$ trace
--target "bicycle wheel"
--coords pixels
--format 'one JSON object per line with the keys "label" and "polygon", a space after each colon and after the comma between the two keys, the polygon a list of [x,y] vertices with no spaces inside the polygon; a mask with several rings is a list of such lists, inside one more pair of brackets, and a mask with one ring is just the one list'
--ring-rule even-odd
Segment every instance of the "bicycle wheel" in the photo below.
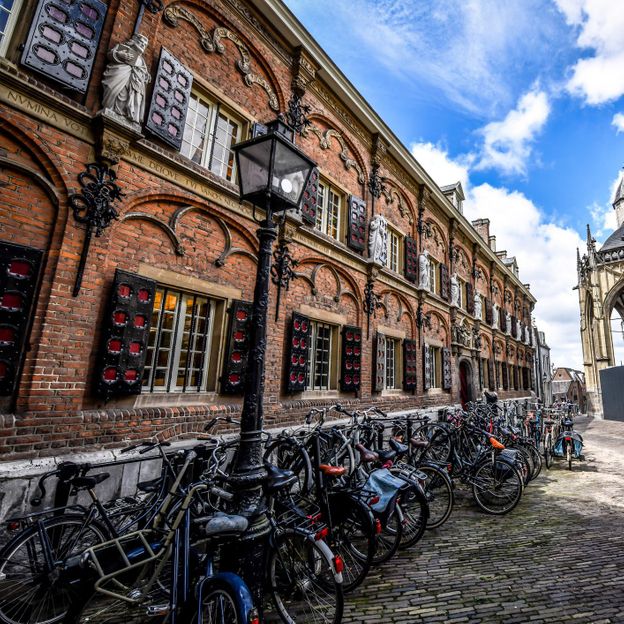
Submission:
{"label": "bicycle wheel", "polygon": [[542,469],[542,464],[543,464],[541,455],[539,452],[538,447],[531,443],[525,446],[525,448],[532,460],[533,466],[533,470],[531,476],[531,480],[536,479],[539,475]]}
{"label": "bicycle wheel", "polygon": [[432,465],[422,465],[417,469],[427,476],[423,484],[423,489],[427,498],[429,510],[429,515],[426,528],[431,529],[441,526],[450,517],[454,503],[454,493],[452,483],[444,470]]}
{"label": "bicycle wheel", "polygon": [[402,538],[399,548],[403,550],[412,546],[420,540],[424,534],[428,522],[429,512],[429,508],[426,496],[419,484],[415,483],[409,487],[402,490],[399,498],[399,502],[404,517]]}
{"label": "bicycle wheel", "polygon": [[377,538],[377,544],[374,556],[373,555],[372,565],[379,565],[388,561],[395,555],[400,545],[403,533],[403,514],[398,504],[390,515],[386,522],[382,524],[382,529]]}
{"label": "bicycle wheel", "polygon": [[337,624],[341,622],[344,604],[342,587],[335,577],[335,565],[328,547],[321,542],[317,542],[310,535],[290,529],[276,535],[269,554],[268,571],[269,588],[277,614],[265,613],[265,623],[270,624],[281,621],[290,624],[315,623],[324,624]]}
{"label": "bicycle wheel", "polygon": [[523,488],[521,477],[513,465],[498,457],[495,461],[487,460],[477,467],[471,479],[472,483],[473,496],[478,505],[487,513],[499,515],[505,514],[512,510],[518,503],[521,497]]}
{"label": "bicycle wheel", "polygon": [[361,584],[369,572],[376,550],[378,537],[375,532],[375,522],[370,508],[363,502],[344,493],[336,492],[329,495],[328,500],[331,522],[330,533],[328,537],[328,544],[333,553],[340,556],[344,562],[343,583],[343,591],[348,594]]}
{"label": "bicycle wheel", "polygon": [[545,438],[544,443],[544,460],[547,468],[550,469],[552,465],[553,461],[552,448],[552,438],[550,433],[548,433]]}
{"label": "bicycle wheel", "polygon": [[[0,551],[0,621],[4,624],[51,624],[63,621],[75,595],[70,585],[58,575],[66,558],[79,554],[89,547],[109,539],[107,529],[96,522],[85,524],[85,517],[66,515],[43,520],[41,534],[36,526],[31,527],[18,535]],[[53,561],[51,565],[45,561]]]}
{"label": "bicycle wheel", "polygon": [[194,622],[201,620],[202,624],[248,624],[252,611],[252,600],[249,590],[239,577],[228,574],[234,582],[226,582],[224,578],[207,579],[202,585],[200,594],[198,598],[198,614]]}
{"label": "bicycle wheel", "polygon": [[566,460],[568,465],[568,469],[572,471],[572,446],[570,442],[566,442]]}
{"label": "bicycle wheel", "polygon": [[430,442],[430,446],[424,451],[420,457],[421,460],[425,460],[445,463],[449,460],[451,453],[451,438],[448,430],[442,425],[435,423],[427,423],[414,432],[414,437],[424,436]]}

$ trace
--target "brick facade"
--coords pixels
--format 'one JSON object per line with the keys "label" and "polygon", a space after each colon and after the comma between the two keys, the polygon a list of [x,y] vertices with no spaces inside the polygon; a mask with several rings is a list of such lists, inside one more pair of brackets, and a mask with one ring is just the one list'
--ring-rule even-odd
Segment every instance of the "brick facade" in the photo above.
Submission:
{"label": "brick facade", "polygon": [[[131,36],[138,4],[111,0],[87,94],[75,97],[50,79],[20,66],[18,45],[25,37],[36,2],[23,2],[22,16],[0,69],[0,242],[25,245],[45,252],[43,265],[16,393],[0,398],[3,426],[0,435],[0,453],[4,459],[49,455],[81,449],[118,447],[125,437],[142,436],[172,426],[174,435],[200,430],[204,419],[216,413],[238,413],[241,395],[225,395],[220,391],[228,326],[227,311],[234,300],[252,301],[257,243],[251,206],[239,203],[236,185],[196,164],[144,131],[138,138],[98,114],[107,49]],[[150,39],[145,58],[153,78],[163,46],[192,71],[195,89],[221,104],[242,122],[244,139],[254,122],[266,122],[287,109],[293,82],[302,90],[311,125],[297,145],[318,163],[323,181],[336,189],[343,199],[339,237],[334,239],[290,217],[279,236],[287,241],[299,276],[283,294],[278,320],[274,322],[276,289],[271,290],[265,424],[297,423],[310,406],[335,402],[353,406],[376,404],[388,410],[457,403],[460,398],[459,361],[468,362],[474,397],[479,391],[479,358],[510,364],[509,387],[502,396],[517,397],[529,395],[530,373],[523,384],[522,368],[530,369],[533,347],[485,323],[485,297],[527,325],[536,299],[495,254],[361,98],[341,77],[336,85],[337,70],[311,39],[292,43],[290,17],[270,26],[253,1],[176,2],[157,15],[146,11],[139,31]],[[104,321],[116,268],[155,280],[160,286],[203,295],[216,302],[209,371],[214,387],[194,394],[149,392],[105,401],[93,394]],[[410,236],[438,262],[483,296],[483,321],[477,321],[463,308],[455,309],[438,294],[425,292],[396,271],[381,267],[346,246],[346,199],[351,195],[365,199],[368,219],[382,213],[399,237]],[[339,371],[333,373],[334,390],[289,395],[283,392],[290,322],[294,310],[338,328],[349,324],[363,329],[360,391],[356,394],[338,391]],[[113,162],[123,194],[118,219],[91,243],[79,296],[71,296],[86,231],[68,208],[68,197],[79,190],[78,175],[99,157]],[[401,340],[416,340],[419,350],[417,391],[372,391],[373,346],[377,332]],[[421,352],[424,344],[452,349],[452,390],[424,389]],[[367,333],[362,296],[369,278],[382,303]],[[378,162],[385,192],[374,201],[368,187],[373,164]],[[340,333],[334,335],[333,369],[339,365]],[[418,308],[428,321],[418,326]]]}

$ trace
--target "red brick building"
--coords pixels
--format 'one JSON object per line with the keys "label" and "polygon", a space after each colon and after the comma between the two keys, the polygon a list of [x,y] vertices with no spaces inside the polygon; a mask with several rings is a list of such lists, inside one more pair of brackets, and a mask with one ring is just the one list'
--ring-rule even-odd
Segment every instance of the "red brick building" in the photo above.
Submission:
{"label": "red brick building", "polygon": [[[231,147],[302,99],[310,123],[296,144],[318,163],[318,176],[302,213],[289,216],[279,237],[297,263],[276,317],[276,286],[271,290],[266,399],[266,424],[298,421],[310,406],[338,401],[353,405],[376,403],[390,409],[449,404],[477,396],[482,388],[498,389],[504,397],[528,396],[533,385],[530,322],[535,300],[505,252],[497,252],[485,218],[472,224],[462,215],[462,185],[439,188],[279,0],[166,1],[163,10],[138,14],[140,2],[88,0],[16,0],[0,9],[0,407],[3,414],[0,449],[4,459],[56,454],[77,449],[120,446],[120,440],[179,425],[177,432],[197,431],[208,414],[240,410],[249,303],[253,296],[257,242],[251,206],[239,202]],[[135,30],[149,40],[143,57],[150,77],[141,124],[101,109],[103,76],[112,46],[128,41]],[[109,166],[123,195],[112,203],[118,218],[93,228],[88,253],[84,254],[87,229],[84,220],[88,185],[101,170],[108,181]],[[376,215],[386,235],[376,263],[368,254],[368,226]],[[370,318],[364,311],[367,283],[380,304]],[[419,276],[419,253],[428,250],[427,277]],[[74,295],[81,259],[85,262],[80,290]]]}

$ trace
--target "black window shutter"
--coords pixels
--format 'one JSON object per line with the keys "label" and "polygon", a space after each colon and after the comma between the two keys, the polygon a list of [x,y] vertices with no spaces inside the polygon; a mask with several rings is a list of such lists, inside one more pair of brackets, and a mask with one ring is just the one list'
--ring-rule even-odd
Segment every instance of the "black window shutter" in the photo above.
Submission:
{"label": "black window shutter", "polygon": [[176,58],[167,49],[162,47],[150,105],[146,122],[146,128],[169,145],[178,150],[181,146],[193,80],[191,72]]}
{"label": "black window shutter", "polygon": [[243,392],[244,388],[250,344],[250,335],[252,312],[252,303],[238,300],[234,300],[229,310],[230,318],[230,329],[227,342],[221,386],[221,392],[225,394],[239,394]]}
{"label": "black window shutter", "polygon": [[509,389],[509,380],[508,367],[507,363],[503,362],[501,365],[502,371],[502,383],[504,391]]}
{"label": "black window shutter", "polygon": [[469,314],[474,315],[475,310],[474,299],[474,291],[473,287],[471,283],[467,282],[466,285],[466,310]]}
{"label": "black window shutter", "polygon": [[361,382],[361,365],[362,333],[361,328],[352,326],[344,326],[342,330],[341,380],[340,383],[342,392],[355,392],[359,390]]}
{"label": "black window shutter", "polygon": [[449,348],[442,348],[442,386],[444,390],[450,390],[452,386],[452,379],[451,356],[451,352]]}
{"label": "black window shutter", "polygon": [[418,353],[416,340],[405,339],[403,342],[403,384],[404,390],[414,392],[417,387],[417,353]]}
{"label": "black window shutter", "polygon": [[514,365],[512,369],[513,371],[513,382],[514,390],[518,390],[519,388],[519,374],[518,367]]}
{"label": "black window shutter", "polygon": [[311,324],[309,318],[297,312],[293,312],[291,327],[289,355],[286,371],[287,384],[286,385],[288,393],[302,392],[306,388],[310,346],[311,338]]}
{"label": "black window shutter", "polygon": [[348,221],[347,244],[350,248],[361,253],[365,248],[367,223],[366,222],[366,204],[363,199],[353,196],[349,196],[348,201]]}
{"label": "black window shutter", "polygon": [[484,388],[484,373],[483,362],[483,358],[479,358],[478,361],[478,370],[479,384],[479,388],[482,389]]}
{"label": "black window shutter", "polygon": [[313,225],[316,223],[317,204],[318,196],[319,170],[316,166],[312,170],[301,201],[301,211],[303,222]]}
{"label": "black window shutter", "polygon": [[103,339],[100,359],[95,381],[96,394],[107,399],[113,396],[120,396],[140,394],[150,328],[156,284],[154,281],[129,272],[117,269],[115,275],[105,318],[103,324]]}
{"label": "black window shutter", "polygon": [[527,367],[523,367],[522,370],[522,375],[523,389],[528,391],[529,387],[529,370]]}
{"label": "black window shutter", "polygon": [[493,312],[492,303],[490,299],[486,297],[485,304],[485,319],[487,324],[491,326],[493,323]]}
{"label": "black window shutter", "polygon": [[99,0],[81,0],[77,2],[46,0],[40,0],[34,16],[22,55],[22,64],[79,93],[86,92],[108,7]]}
{"label": "black window shutter", "polygon": [[378,332],[376,335],[375,346],[375,373],[373,383],[373,391],[380,392],[385,388],[386,368],[386,339],[384,335]]}
{"label": "black window shutter", "polygon": [[495,390],[497,386],[495,382],[495,375],[494,362],[491,358],[488,361],[488,384],[489,390]]}
{"label": "black window shutter", "polygon": [[517,332],[517,320],[516,316],[512,315],[511,320],[511,329],[512,335],[515,339]]}
{"label": "black window shutter", "polygon": [[506,332],[506,313],[504,307],[500,307],[502,308],[499,308],[499,327],[500,331],[505,332]]}
{"label": "black window shutter", "polygon": [[11,396],[15,391],[25,351],[25,345],[35,305],[35,299],[42,257],[42,251],[33,248],[2,242],[0,246],[0,396]]}
{"label": "black window shutter", "polygon": [[434,364],[431,357],[431,351],[428,344],[423,344],[423,386],[425,391],[431,388],[432,367]]}
{"label": "black window shutter", "polygon": [[448,301],[450,300],[450,282],[448,268],[445,264],[440,264],[440,296],[444,299]]}
{"label": "black window shutter", "polygon": [[405,278],[412,282],[416,282],[418,278],[418,256],[417,243],[415,239],[407,235],[404,240],[404,254]]}

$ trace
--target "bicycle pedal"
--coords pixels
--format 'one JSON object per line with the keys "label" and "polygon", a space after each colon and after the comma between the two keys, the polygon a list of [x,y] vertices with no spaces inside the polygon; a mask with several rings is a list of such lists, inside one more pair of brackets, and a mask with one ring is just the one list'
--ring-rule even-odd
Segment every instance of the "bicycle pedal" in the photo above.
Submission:
{"label": "bicycle pedal", "polygon": [[158,617],[163,616],[168,614],[169,610],[169,605],[167,602],[166,604],[156,605],[149,605],[146,609],[146,617]]}

